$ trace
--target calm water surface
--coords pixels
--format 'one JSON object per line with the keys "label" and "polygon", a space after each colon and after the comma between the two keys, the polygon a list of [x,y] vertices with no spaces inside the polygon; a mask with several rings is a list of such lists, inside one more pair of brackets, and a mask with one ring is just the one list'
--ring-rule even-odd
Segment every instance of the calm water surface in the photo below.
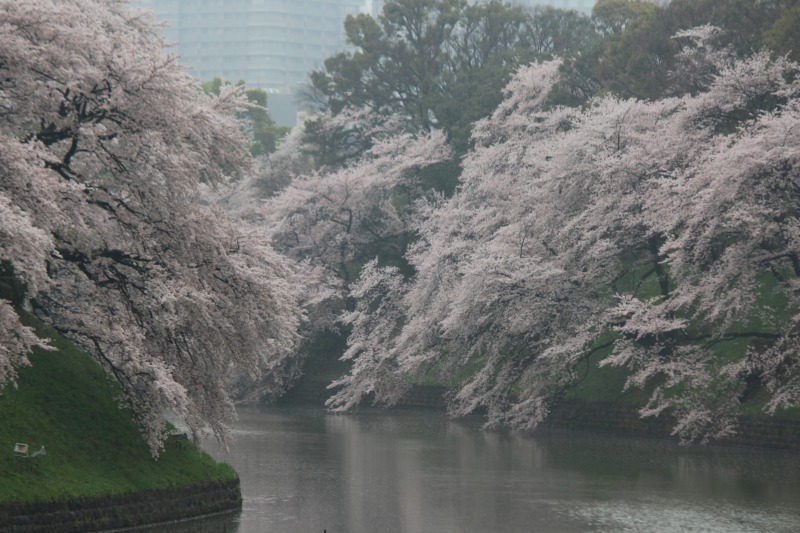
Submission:
{"label": "calm water surface", "polygon": [[800,531],[800,463],[796,454],[722,447],[682,448],[671,442],[542,429],[534,434],[480,432],[478,421],[455,422],[438,413],[369,411],[344,415],[327,414],[319,410],[289,408],[241,409],[230,456],[221,451],[210,440],[204,445],[214,456],[233,465],[240,475],[244,500],[242,513],[171,527],[169,531],[317,533],[406,532],[454,533],[519,532],[744,532],[794,533]]}

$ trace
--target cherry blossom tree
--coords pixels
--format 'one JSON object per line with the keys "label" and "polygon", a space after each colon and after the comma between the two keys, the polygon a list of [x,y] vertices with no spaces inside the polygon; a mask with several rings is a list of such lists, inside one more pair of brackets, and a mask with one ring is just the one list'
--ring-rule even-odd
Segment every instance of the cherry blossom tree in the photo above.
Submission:
{"label": "cherry blossom tree", "polygon": [[[290,282],[300,290],[300,301],[308,319],[302,327],[302,341],[296,352],[296,363],[310,356],[316,342],[347,335],[338,315],[351,304],[347,298],[349,286],[358,276],[362,266],[378,256],[382,263],[405,265],[403,257],[412,237],[410,224],[412,201],[430,189],[426,178],[436,166],[448,161],[451,153],[442,131],[415,133],[408,121],[398,116],[386,117],[367,110],[349,108],[336,115],[323,114],[295,130],[275,152],[221,200],[226,210],[249,227],[251,232],[264,234],[276,249],[295,261]],[[273,389],[251,380],[239,380],[237,398],[243,401],[262,400]]]}
{"label": "cherry blossom tree", "polygon": [[262,206],[263,217],[273,229],[272,237],[274,246],[291,257],[309,262],[313,267],[324,268],[337,278],[350,282],[359,265],[379,255],[402,258],[407,244],[409,202],[420,193],[420,172],[424,169],[447,160],[450,154],[444,134],[439,131],[415,134],[402,131],[402,121],[385,120],[372,113],[339,114],[334,120],[338,123],[345,119],[346,128],[360,130],[358,138],[370,140],[365,151],[342,166],[324,167],[308,174],[295,177],[289,186]]}
{"label": "cherry blossom tree", "polygon": [[[247,143],[233,115],[244,103],[241,88],[225,88],[219,96],[208,96],[165,49],[158,28],[149,14],[132,10],[124,0],[37,0],[26,2],[0,1],[0,201],[0,260],[8,262],[28,288],[25,304],[99,361],[122,386],[124,401],[133,411],[154,454],[164,438],[163,412],[170,409],[183,416],[193,432],[206,425],[223,439],[233,411],[223,380],[232,365],[251,373],[281,365],[293,347],[301,314],[294,289],[288,281],[289,265],[256,235],[245,233],[209,200],[209,191],[248,170]],[[0,301],[0,379],[13,379],[13,368],[24,363],[24,352],[37,341],[15,319],[6,301]]]}
{"label": "cherry blossom tree", "polygon": [[[388,355],[378,358],[371,354],[368,359],[380,362],[393,361],[398,372],[410,374],[418,378],[438,366],[440,374],[454,374],[477,359],[484,370],[456,398],[454,411],[463,413],[483,404],[500,415],[504,388],[518,377],[519,360],[526,358],[523,322],[534,314],[527,310],[519,317],[512,317],[520,308],[505,305],[518,297],[521,303],[528,286],[525,277],[539,288],[539,282],[555,281],[557,273],[549,264],[525,259],[532,242],[526,242],[526,220],[519,218],[522,197],[534,192],[524,182],[537,162],[525,156],[524,142],[529,142],[528,132],[507,142],[492,142],[492,138],[511,139],[529,116],[522,117],[541,104],[553,79],[557,76],[558,62],[553,62],[518,77],[511,85],[509,100],[494,114],[504,126],[495,128],[483,123],[477,126],[476,143],[481,145],[465,160],[461,190],[453,199],[440,201],[440,206],[419,209],[424,221],[418,228],[421,239],[410,252],[409,260],[416,271],[414,282],[405,292],[395,290],[379,297],[389,303],[399,291],[403,302],[382,304],[382,308],[396,310],[390,315],[395,323],[406,325],[390,344],[382,338],[397,327],[371,326],[375,318],[352,315],[347,319],[355,325],[348,357],[357,357],[353,373],[375,373],[361,359],[379,342]],[[362,382],[357,376],[340,382],[344,387],[331,402],[332,407],[345,407],[357,402],[362,391],[377,392],[378,399],[397,397],[390,392],[380,393],[378,382],[369,389],[359,389],[346,385]],[[397,282],[385,282],[372,286],[361,280],[354,289],[353,295],[371,294],[382,286],[395,287]],[[518,252],[510,257],[498,255],[498,243],[498,238],[506,245],[516,242]],[[549,129],[557,127],[560,117],[537,128],[539,135],[547,136]],[[363,315],[372,315],[375,305],[368,302],[355,311]],[[521,264],[528,264],[531,270],[519,270]],[[367,279],[380,278],[374,271]],[[380,338],[365,341],[376,333]],[[506,360],[509,349],[515,354]],[[405,313],[398,318],[397,309]],[[523,86],[527,91],[514,91]]]}
{"label": "cherry blossom tree", "polygon": [[[478,123],[473,134],[477,148],[463,161],[462,186],[455,197],[423,210],[418,232],[422,237],[408,255],[417,274],[398,307],[406,313],[394,321],[404,325],[392,343],[381,342],[397,372],[418,380],[432,371],[444,382],[476,365],[480,368],[450,400],[453,414],[464,414],[482,406],[489,410],[490,423],[530,426],[546,416],[550,403],[571,381],[574,366],[596,336],[608,303],[600,296],[619,274],[616,257],[637,243],[621,231],[614,239],[595,225],[594,231],[582,233],[583,225],[594,216],[620,219],[626,206],[616,201],[593,206],[596,197],[610,198],[616,191],[593,176],[600,160],[618,151],[618,144],[607,132],[621,129],[630,110],[612,100],[584,114],[572,109],[542,110],[550,87],[557,81],[559,64],[556,60],[521,71],[507,88],[507,98],[490,119]],[[336,408],[354,404],[360,389],[346,386],[330,403]],[[352,343],[349,357],[373,343]],[[371,322],[354,316],[349,319],[358,327]],[[366,304],[361,313],[372,314],[376,305]],[[366,372],[357,358],[353,372]],[[353,329],[359,340],[372,334]],[[396,398],[389,391],[376,397]],[[645,125],[652,118],[641,112]],[[339,384],[362,381],[355,377]],[[606,213],[588,214],[589,208]],[[365,289],[357,284],[354,295]]]}
{"label": "cherry blossom tree", "polygon": [[375,144],[400,131],[412,130],[409,123],[396,116],[385,117],[364,109],[348,108],[336,115],[329,112],[316,114],[291,130],[290,134],[282,140],[274,153],[257,160],[256,168],[236,184],[223,200],[227,209],[238,216],[246,218],[257,216],[258,205],[264,200],[281,192],[296,178],[316,173],[323,175],[350,165],[359,160]]}
{"label": "cherry blossom tree", "polygon": [[[657,386],[648,409],[655,413],[669,407],[680,414],[678,432],[691,439],[720,436],[732,431],[732,417],[741,398],[756,383],[768,389],[768,411],[797,405],[798,383],[797,336],[798,220],[797,210],[798,114],[798,65],[782,58],[773,60],[764,52],[746,59],[723,62],[707,90],[694,98],[685,98],[677,115],[679,131],[694,134],[695,152],[684,148],[681,164],[667,166],[646,207],[648,228],[666,238],[660,249],[670,267],[675,285],[667,298],[649,300],[624,309],[627,324],[618,328],[641,342],[619,346],[609,363],[630,365],[635,371],[633,378],[641,382],[666,378],[666,382]],[[733,338],[749,340],[746,357],[721,356],[711,348]]]}
{"label": "cherry blossom tree", "polygon": [[[416,231],[420,238],[406,254],[415,276],[405,281],[397,270],[370,265],[350,293],[360,301],[344,319],[354,328],[346,356],[354,360],[352,373],[342,379],[330,406],[344,410],[371,394],[387,404],[401,397],[409,384],[433,375],[456,386],[449,408],[457,416],[484,407],[491,423],[527,428],[541,421],[552,405],[575,382],[577,365],[603,346],[613,350],[602,364],[624,366],[631,372],[627,386],[646,388],[652,396],[641,414],[652,417],[668,410],[677,418],[675,433],[688,441],[729,435],[740,402],[751,387],[761,385],[770,393],[769,411],[798,404],[797,316],[797,146],[797,64],[762,53],[738,60],[709,46],[714,28],[699,28],[678,36],[688,42],[677,64],[692,77],[693,93],[649,102],[621,100],[611,95],[593,100],[584,110],[547,107],[547,93],[558,80],[557,61],[521,69],[506,89],[506,100],[474,129],[475,149],[464,159],[459,193],[417,209]],[[745,343],[747,350],[733,346],[735,339]]]}
{"label": "cherry blossom tree", "polygon": [[[5,190],[0,190],[0,259],[0,271],[10,274],[17,267],[19,281],[34,293],[46,283],[47,277],[45,265],[49,255],[54,250],[49,234],[34,225],[29,213],[15,204],[11,195]],[[46,343],[35,335],[32,329],[21,324],[15,311],[9,294],[9,299],[0,298],[0,386],[9,383],[15,384],[16,367],[29,364],[26,356],[34,346],[47,347]],[[30,177],[31,190],[34,182],[38,185],[55,185],[52,181],[48,183],[47,176],[37,161],[34,153],[30,148],[0,132],[0,145],[3,149],[0,155],[0,181],[4,184],[11,183],[18,172],[24,172]],[[39,190],[46,195],[38,201],[46,206],[53,201],[48,196],[53,190],[46,186]]]}

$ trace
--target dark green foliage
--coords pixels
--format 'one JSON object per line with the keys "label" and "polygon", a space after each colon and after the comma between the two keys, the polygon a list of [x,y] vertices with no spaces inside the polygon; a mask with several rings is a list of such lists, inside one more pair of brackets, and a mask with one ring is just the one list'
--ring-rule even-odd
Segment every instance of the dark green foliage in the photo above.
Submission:
{"label": "dark green foliage", "polygon": [[[290,128],[277,125],[268,113],[267,94],[262,88],[252,88],[245,91],[246,99],[254,106],[241,114],[240,118],[244,120],[247,125],[247,133],[250,140],[250,151],[253,156],[257,156],[271,153],[276,150],[278,142],[289,132]],[[212,80],[203,83],[203,89],[206,93],[219,95],[221,87],[227,82],[217,77]],[[239,81],[236,85],[244,85],[244,81]]]}
{"label": "dark green foliage", "polygon": [[251,128],[248,132],[251,139],[250,151],[253,156],[257,156],[271,153],[276,150],[278,142],[289,132],[290,128],[277,125],[272,119],[269,114],[267,104],[267,93],[262,89],[247,89],[246,94],[249,101],[259,107],[248,110],[244,115],[245,120],[247,120]]}
{"label": "dark green foliage", "polygon": [[764,35],[761,42],[767,47],[780,55],[788,55],[791,60],[800,61],[800,4],[796,4],[794,7],[785,10]]}
{"label": "dark green foliage", "polygon": [[314,168],[336,169],[343,167],[347,162],[357,159],[372,146],[373,140],[370,135],[364,133],[357,124],[350,127],[334,128],[325,127],[324,119],[315,118],[308,120],[303,124],[304,134],[304,149],[306,154],[314,159]]}
{"label": "dark green foliage", "polygon": [[336,114],[346,107],[367,108],[386,114],[397,113],[407,118],[415,129],[441,128],[447,132],[457,153],[465,153],[469,147],[471,126],[476,120],[490,115],[502,99],[502,89],[517,68],[534,60],[555,55],[570,55],[589,46],[596,35],[588,18],[573,11],[539,8],[532,11],[496,1],[473,4],[460,0],[395,0],[385,4],[383,13],[377,20],[367,15],[349,16],[345,22],[347,41],[357,49],[352,52],[342,52],[327,59],[323,69],[312,73],[310,79],[314,95],[321,95],[330,110]]}
{"label": "dark green foliage", "polygon": [[649,17],[657,10],[656,4],[648,0],[597,0],[592,10],[592,16],[596,22],[599,30],[605,33],[612,34],[620,34],[628,30],[631,24]]}
{"label": "dark green foliage", "polygon": [[698,88],[685,85],[682,80],[670,78],[676,67],[676,55],[684,44],[673,37],[680,31],[703,25],[712,25],[724,30],[714,45],[720,49],[730,46],[734,53],[745,56],[766,47],[778,54],[789,54],[793,59],[798,59],[800,11],[797,0],[673,0],[666,6],[658,6],[645,0],[599,0],[593,10],[593,19],[604,38],[578,56],[567,57],[562,71],[564,78],[550,96],[553,104],[580,105],[593,96],[610,92],[624,98],[657,99],[665,96],[691,92]]}
{"label": "dark green foliage", "polygon": [[18,280],[14,275],[14,269],[10,262],[4,260],[0,262],[0,298],[8,300],[14,305],[20,305],[23,299],[26,291],[25,285]]}

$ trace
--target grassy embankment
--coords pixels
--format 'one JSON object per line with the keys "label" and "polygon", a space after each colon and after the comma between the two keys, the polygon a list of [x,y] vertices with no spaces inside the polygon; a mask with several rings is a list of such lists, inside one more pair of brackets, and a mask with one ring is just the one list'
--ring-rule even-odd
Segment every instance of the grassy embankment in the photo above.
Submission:
{"label": "grassy embankment", "polygon": [[[750,347],[755,347],[760,341],[757,336],[749,336],[746,332],[757,332],[767,334],[777,333],[778,327],[783,326],[794,312],[789,306],[786,296],[782,293],[776,276],[770,272],[764,272],[757,277],[756,308],[762,311],[743,318],[732,327],[727,337],[713,338],[694,321],[690,320],[687,328],[694,338],[702,338],[703,347],[712,353],[718,368],[742,360]],[[584,361],[578,371],[579,376],[573,388],[566,394],[566,398],[600,403],[623,404],[638,407],[644,406],[651,394],[651,387],[644,390],[634,388],[624,389],[630,372],[627,368],[599,367],[599,363],[613,352],[609,344],[614,334],[606,331],[595,343],[596,350]],[[756,417],[770,417],[764,410],[771,395],[762,387],[756,383],[751,385],[739,407],[740,415]],[[620,283],[628,283],[638,297],[645,299],[657,296],[659,290],[654,276],[642,276],[640,272],[634,272]],[[778,409],[774,415],[778,418],[800,419],[800,408]],[[679,395],[683,392],[679,385],[675,390],[666,392]],[[721,378],[721,385],[725,387],[725,380]]]}
{"label": "grassy embankment", "polygon": [[[210,481],[236,478],[236,473],[230,466],[218,463],[187,440],[180,450],[174,441],[169,441],[158,459],[153,459],[128,410],[120,409],[116,401],[120,391],[97,364],[68,341],[30,315],[23,313],[23,321],[36,329],[40,336],[52,339],[57,351],[36,350],[30,357],[32,365],[19,369],[18,387],[6,386],[0,390],[0,503],[49,502],[101,497],[158,489],[186,487]],[[16,442],[28,443],[30,454],[44,445],[47,455],[30,459],[16,458],[12,452]]]}

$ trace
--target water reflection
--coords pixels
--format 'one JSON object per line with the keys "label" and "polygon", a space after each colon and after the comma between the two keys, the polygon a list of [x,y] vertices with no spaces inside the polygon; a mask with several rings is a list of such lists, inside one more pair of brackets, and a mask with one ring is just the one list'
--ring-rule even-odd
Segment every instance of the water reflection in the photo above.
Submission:
{"label": "water reflection", "polygon": [[[241,475],[244,502],[242,514],[214,518],[205,531],[272,532],[437,532],[447,533],[541,531],[552,532],[627,531],[800,532],[800,468],[794,454],[716,447],[684,449],[670,442],[548,430],[531,435],[479,431],[477,421],[454,422],[439,413],[367,411],[350,415],[330,415],[314,409],[242,409],[231,455],[226,455],[208,441],[207,446],[215,456],[232,464]],[[193,532],[207,524],[195,522]]]}

